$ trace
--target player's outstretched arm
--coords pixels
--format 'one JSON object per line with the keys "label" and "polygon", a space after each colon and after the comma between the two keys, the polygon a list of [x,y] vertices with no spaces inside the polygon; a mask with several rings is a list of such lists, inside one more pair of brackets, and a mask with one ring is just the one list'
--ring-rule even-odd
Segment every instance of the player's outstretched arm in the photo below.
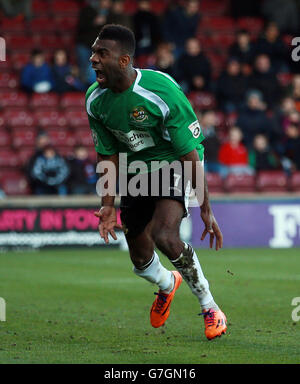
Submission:
{"label": "player's outstretched arm", "polygon": [[[191,184],[196,193],[200,206],[201,213],[201,217],[204,223],[205,227],[200,240],[204,240],[204,239],[209,232],[210,238],[210,248],[213,248],[214,239],[217,241],[215,246],[216,250],[222,248],[223,242],[223,237],[221,231],[215,218],[210,204],[209,197],[208,188],[203,168],[201,164],[197,150],[196,149],[179,158],[183,162],[187,161],[192,162]],[[200,188],[200,193],[197,184],[197,175],[200,171],[203,172],[203,178],[202,182],[204,183],[203,194],[202,193],[202,188]],[[199,193],[201,196],[198,196]],[[201,171],[200,166],[202,169]]]}
{"label": "player's outstretched arm", "polygon": [[214,239],[216,240],[215,249],[217,250],[223,247],[223,236],[218,224],[214,216],[209,200],[208,188],[206,179],[204,174],[204,198],[203,203],[200,208],[201,210],[201,217],[204,223],[205,227],[200,240],[204,240],[208,232],[209,233],[210,239],[210,248],[213,248]]}
{"label": "player's outstretched arm", "polygon": [[[100,222],[98,227],[101,238],[103,238],[106,244],[110,243],[109,242],[109,233],[114,240],[118,240],[114,229],[122,229],[122,225],[117,223],[117,216],[115,206],[114,208],[115,195],[114,193],[110,194],[108,193],[103,195],[102,196],[102,201],[100,210],[98,212],[94,212],[95,216],[99,218]],[[100,174],[100,178],[106,176],[107,181],[105,182],[111,186],[110,190],[114,191],[117,181],[117,172],[110,174],[108,173],[109,169],[105,169],[107,171]],[[98,155],[98,163],[102,161],[109,161],[113,163],[116,170],[118,169],[118,154],[108,156]]]}

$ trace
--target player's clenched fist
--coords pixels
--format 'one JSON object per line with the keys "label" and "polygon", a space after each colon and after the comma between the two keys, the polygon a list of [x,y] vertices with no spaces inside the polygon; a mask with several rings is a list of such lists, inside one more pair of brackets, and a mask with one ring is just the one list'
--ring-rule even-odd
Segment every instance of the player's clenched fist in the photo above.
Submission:
{"label": "player's clenched fist", "polygon": [[115,228],[120,229],[122,229],[122,225],[117,223],[117,217],[116,210],[114,207],[110,206],[103,206],[98,212],[94,212],[95,216],[99,218],[100,220],[99,227],[98,225],[100,235],[108,245],[109,241],[108,234],[110,234],[114,240],[118,240],[114,230]]}

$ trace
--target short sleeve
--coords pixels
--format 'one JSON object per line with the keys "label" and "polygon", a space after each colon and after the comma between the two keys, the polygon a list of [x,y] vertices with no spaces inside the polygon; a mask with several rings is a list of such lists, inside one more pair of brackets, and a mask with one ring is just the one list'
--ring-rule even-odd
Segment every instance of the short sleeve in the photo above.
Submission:
{"label": "short sleeve", "polygon": [[191,105],[189,101],[180,88],[173,87],[172,95],[165,101],[169,108],[169,113],[164,122],[165,129],[167,128],[171,141],[173,147],[179,156],[183,156],[198,147],[204,138],[200,125]]}
{"label": "short sleeve", "polygon": [[103,155],[112,155],[118,153],[118,144],[115,138],[110,131],[107,130],[103,124],[99,121],[88,115],[89,123],[94,144],[96,152]]}

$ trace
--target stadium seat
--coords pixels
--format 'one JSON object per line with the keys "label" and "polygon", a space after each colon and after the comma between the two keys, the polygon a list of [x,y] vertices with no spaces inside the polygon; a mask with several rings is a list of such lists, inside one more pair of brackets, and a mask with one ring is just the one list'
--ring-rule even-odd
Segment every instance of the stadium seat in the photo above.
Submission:
{"label": "stadium seat", "polygon": [[48,17],[42,17],[38,18],[34,18],[30,23],[30,29],[33,35],[42,34],[48,34],[49,32],[49,36],[53,35],[53,19]]}
{"label": "stadium seat", "polygon": [[237,25],[239,29],[245,29],[249,31],[251,33],[257,35],[262,31],[264,25],[264,21],[263,20],[259,18],[247,17],[242,17],[244,18],[239,18],[237,21]]}
{"label": "stadium seat", "polygon": [[65,93],[61,98],[60,106],[63,108],[84,108],[85,102],[85,95],[84,93],[70,92],[69,93]]}
{"label": "stadium seat", "polygon": [[63,147],[61,146],[68,147],[72,147],[76,144],[76,140],[74,136],[71,132],[66,129],[61,128],[53,129],[55,128],[52,129],[47,131],[48,134],[50,138],[51,142],[54,146]]}
{"label": "stadium seat", "polygon": [[4,113],[4,117],[5,123],[7,126],[14,127],[31,127],[36,125],[36,120],[35,116],[31,113],[25,110],[20,110],[22,111],[16,110],[17,111],[11,110],[9,110]]}
{"label": "stadium seat", "polygon": [[11,143],[11,136],[9,132],[5,129],[1,128],[0,131],[0,147],[4,147],[6,148],[10,147]]}
{"label": "stadium seat", "polygon": [[26,28],[25,29],[24,19],[16,17],[14,18],[3,18],[1,21],[1,25],[0,23],[1,30],[5,32],[5,34],[8,32],[24,32]]}
{"label": "stadium seat", "polygon": [[10,90],[8,89],[13,89],[17,87],[18,85],[18,76],[14,74],[5,72],[6,73],[0,73],[0,88]]}
{"label": "stadium seat", "polygon": [[78,21],[77,17],[69,17],[56,15],[55,20],[54,19],[56,31],[60,33],[60,35],[65,35],[63,34],[69,33],[69,34],[74,32],[77,26]]}
{"label": "stadium seat", "polygon": [[12,68],[16,71],[20,71],[30,60],[30,52],[16,52],[11,54],[11,58]]}
{"label": "stadium seat", "polygon": [[0,152],[0,169],[5,168],[14,168],[18,166],[19,166],[20,162],[18,155],[13,150],[9,149],[2,149],[1,147]]}
{"label": "stadium seat", "polygon": [[33,0],[32,7],[33,13],[34,15],[39,17],[43,16],[47,16],[49,13],[49,4],[47,1]]}
{"label": "stadium seat", "polygon": [[41,127],[47,128],[52,126],[53,127],[65,127],[68,123],[66,118],[65,116],[62,112],[56,111],[35,111],[34,114],[36,118],[38,125]]}
{"label": "stadium seat", "polygon": [[300,192],[300,171],[297,171],[293,173],[290,178],[289,183],[290,190],[293,192]]}
{"label": "stadium seat", "polygon": [[214,95],[208,92],[191,92],[188,96],[188,97],[194,109],[199,110],[212,109],[216,107],[216,101]]}
{"label": "stadium seat", "polygon": [[257,176],[256,186],[258,191],[263,192],[286,192],[287,190],[287,178],[286,174],[282,171],[260,171]]}
{"label": "stadium seat", "polygon": [[230,174],[225,178],[224,183],[224,188],[226,192],[233,193],[250,193],[255,192],[256,185],[255,180],[255,176],[253,175],[240,175]]}
{"label": "stadium seat", "polygon": [[88,119],[86,111],[82,108],[81,110],[73,110],[67,109],[65,115],[66,119],[71,127],[88,126],[89,126]]}
{"label": "stadium seat", "polygon": [[67,0],[69,1],[63,0],[54,0],[52,3],[52,11],[54,15],[70,15],[77,16],[79,12],[80,8],[78,2],[73,0]]}
{"label": "stadium seat", "polygon": [[37,34],[33,39],[34,43],[36,46],[45,47],[47,48],[47,50],[52,52],[55,50],[62,48],[63,44],[61,38],[52,34],[46,35],[41,35]]}
{"label": "stadium seat", "polygon": [[21,52],[27,51],[25,52],[31,51],[34,47],[35,49],[35,44],[32,38],[33,37],[30,37],[22,35],[23,36],[13,36],[7,39],[7,44],[14,52],[19,51],[23,51]]}
{"label": "stadium seat", "polygon": [[218,173],[206,172],[206,178],[209,191],[209,192],[214,193],[222,193],[224,192],[223,187],[223,182],[221,177]]}
{"label": "stadium seat", "polygon": [[65,158],[72,157],[74,153],[73,147],[69,146],[71,147],[61,146],[57,146],[56,148],[58,152],[61,156]]}
{"label": "stadium seat", "polygon": [[59,102],[59,97],[57,94],[53,93],[44,93],[42,94],[34,93],[31,99],[29,104],[31,108],[35,108],[40,111],[42,107],[43,110],[49,108],[58,108]]}
{"label": "stadium seat", "polygon": [[199,26],[200,30],[208,31],[213,32],[219,31],[220,32],[232,33],[232,35],[235,31],[235,23],[233,19],[229,17],[222,16],[219,16],[215,17],[203,17],[201,21]]}
{"label": "stadium seat", "polygon": [[35,151],[35,147],[31,146],[32,147],[21,147],[18,151],[18,155],[20,163],[20,166],[24,168],[28,163],[30,159],[34,153]]}
{"label": "stadium seat", "polygon": [[12,172],[5,171],[1,177],[0,176],[1,187],[8,196],[18,195],[18,196],[30,194],[30,190],[27,179],[26,178],[21,172],[17,171],[10,171]]}
{"label": "stadium seat", "polygon": [[22,92],[10,91],[9,92],[5,91],[6,92],[0,92],[0,108],[8,108],[6,107],[14,108],[18,108],[22,107],[23,108],[27,107],[28,103],[28,95]]}
{"label": "stadium seat", "polygon": [[74,133],[75,139],[76,137],[76,142],[77,144],[89,147],[94,147],[94,145],[90,129],[86,127],[82,128],[77,128]]}
{"label": "stadium seat", "polygon": [[36,129],[32,128],[31,129],[27,128],[14,128],[12,131],[12,143],[15,148],[20,148],[24,146],[34,146],[35,141],[37,134],[37,133]]}
{"label": "stadium seat", "polygon": [[201,3],[201,7],[200,9],[202,14],[204,14],[208,16],[221,16],[225,14],[228,8],[228,1],[226,0],[221,0],[223,1],[217,0],[202,0]]}

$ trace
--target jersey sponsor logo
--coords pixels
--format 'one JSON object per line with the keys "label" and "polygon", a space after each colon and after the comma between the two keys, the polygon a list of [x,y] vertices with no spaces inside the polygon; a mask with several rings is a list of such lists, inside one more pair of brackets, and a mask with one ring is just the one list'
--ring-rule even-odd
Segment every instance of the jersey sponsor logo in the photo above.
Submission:
{"label": "jersey sponsor logo", "polygon": [[136,130],[132,130],[128,132],[124,132],[119,130],[111,130],[111,131],[117,138],[119,140],[127,145],[131,151],[136,152],[140,151],[140,150],[155,146],[153,139],[149,133],[145,131]]}
{"label": "jersey sponsor logo", "polygon": [[130,117],[136,122],[142,122],[148,119],[148,116],[145,111],[143,107],[137,107],[131,112]]}
{"label": "jersey sponsor logo", "polygon": [[200,125],[197,119],[196,121],[189,125],[188,129],[192,132],[194,138],[198,138],[200,136],[201,130]]}

